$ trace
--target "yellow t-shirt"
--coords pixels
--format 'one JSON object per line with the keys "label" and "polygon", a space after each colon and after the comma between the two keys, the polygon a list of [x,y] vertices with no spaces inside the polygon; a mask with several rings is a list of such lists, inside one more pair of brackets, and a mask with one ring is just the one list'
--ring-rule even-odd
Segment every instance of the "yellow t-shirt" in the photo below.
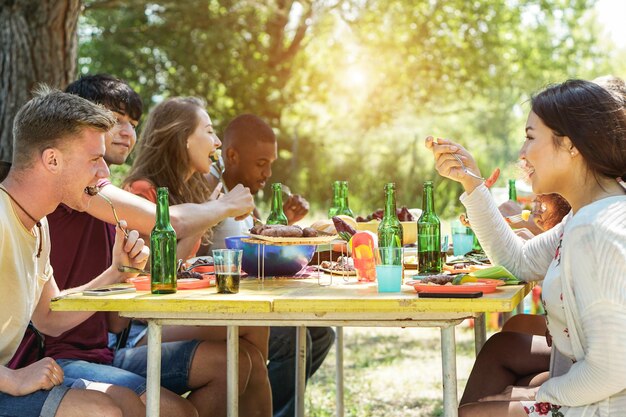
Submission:
{"label": "yellow t-shirt", "polygon": [[[43,237],[39,236],[38,226],[34,226],[32,230],[27,230],[19,219],[8,195],[0,190],[0,346],[0,365],[6,365],[17,349],[41,295],[44,286],[52,275],[52,269],[49,262],[50,248],[50,241],[48,224],[45,216],[41,221]],[[40,258],[36,257],[40,238],[43,246]]]}

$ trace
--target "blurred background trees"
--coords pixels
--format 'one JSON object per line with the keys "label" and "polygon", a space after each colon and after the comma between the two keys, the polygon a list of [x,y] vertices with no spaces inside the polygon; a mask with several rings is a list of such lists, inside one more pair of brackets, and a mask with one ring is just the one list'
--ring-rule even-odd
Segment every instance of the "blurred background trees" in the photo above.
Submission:
{"label": "blurred background trees", "polygon": [[496,167],[502,167],[504,179],[516,176],[514,165],[522,139],[529,95],[549,83],[561,81],[569,77],[592,78],[610,72],[623,76],[624,51],[619,51],[605,39],[593,12],[594,0],[444,0],[222,0],[153,1],[83,0],[84,8],[79,24],[78,73],[108,72],[128,80],[141,94],[148,109],[163,98],[176,95],[203,96],[219,133],[233,116],[245,112],[255,113],[269,121],[278,133],[280,158],[275,165],[272,181],[281,181],[308,198],[316,209],[327,211],[333,179],[350,180],[350,203],[356,214],[366,214],[382,206],[382,184],[396,181],[400,206],[421,207],[421,182],[435,179],[437,209],[444,217],[458,213],[460,188],[454,183],[439,178],[434,171],[432,159],[423,146],[423,139],[429,134],[457,139],[475,154],[485,177]]}

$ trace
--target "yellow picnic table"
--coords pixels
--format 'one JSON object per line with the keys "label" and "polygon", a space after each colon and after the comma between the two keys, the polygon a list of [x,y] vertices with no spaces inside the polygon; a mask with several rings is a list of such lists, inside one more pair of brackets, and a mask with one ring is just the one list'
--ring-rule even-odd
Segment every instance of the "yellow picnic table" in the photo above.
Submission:
{"label": "yellow picnic table", "polygon": [[[362,284],[346,281],[340,277],[323,275],[316,278],[298,279],[266,279],[262,281],[252,278],[242,280],[239,294],[217,295],[215,288],[179,291],[168,295],[153,295],[148,292],[139,292],[96,297],[79,294],[68,295],[52,302],[51,309],[58,311],[118,311],[123,316],[148,320],[147,416],[159,416],[159,408],[161,325],[227,325],[227,343],[228,417],[238,416],[238,326],[297,326],[298,332],[296,382],[296,412],[299,417],[304,416],[304,381],[306,326],[338,326],[337,348],[342,349],[342,326],[384,327],[440,327],[441,333],[444,417],[457,417],[458,400],[456,370],[455,327],[467,318],[474,318],[477,352],[485,341],[485,312],[511,312],[522,300],[530,288],[524,285],[501,287],[494,293],[471,299],[445,298],[419,298],[412,287],[403,285],[401,293],[378,293],[375,283]],[[343,416],[342,369],[338,369],[337,416]],[[337,362],[340,368],[342,355],[339,349]]]}

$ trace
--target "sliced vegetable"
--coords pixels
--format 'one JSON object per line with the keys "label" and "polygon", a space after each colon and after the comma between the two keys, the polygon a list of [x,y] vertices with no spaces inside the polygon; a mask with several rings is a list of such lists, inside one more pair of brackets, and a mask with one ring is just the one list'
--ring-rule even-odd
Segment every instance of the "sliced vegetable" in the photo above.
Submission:
{"label": "sliced vegetable", "polygon": [[332,219],[337,233],[341,238],[347,242],[349,242],[352,237],[358,231],[351,226],[339,217],[335,216]]}
{"label": "sliced vegetable", "polygon": [[467,274],[458,274],[460,275],[456,275],[452,281],[453,286],[454,285],[461,285],[467,282],[477,282],[477,278],[474,277]]}

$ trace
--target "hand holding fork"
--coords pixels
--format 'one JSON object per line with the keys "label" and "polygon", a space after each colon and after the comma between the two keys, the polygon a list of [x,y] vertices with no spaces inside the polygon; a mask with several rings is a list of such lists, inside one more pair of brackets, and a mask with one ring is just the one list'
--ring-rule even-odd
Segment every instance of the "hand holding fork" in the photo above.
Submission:
{"label": "hand holding fork", "polygon": [[[434,150],[437,164],[437,169],[441,175],[453,179],[457,181],[461,181],[461,178],[457,175],[450,175],[453,171],[451,170],[458,167],[454,166],[451,166],[446,162],[450,160],[442,157],[448,155],[452,156],[460,166],[460,170],[465,174],[470,177],[477,179],[481,181],[485,181],[484,178],[476,174],[467,168],[461,156],[456,152],[463,147],[452,142],[429,136],[426,140],[426,147]],[[441,145],[443,148],[435,148],[435,145]]]}

